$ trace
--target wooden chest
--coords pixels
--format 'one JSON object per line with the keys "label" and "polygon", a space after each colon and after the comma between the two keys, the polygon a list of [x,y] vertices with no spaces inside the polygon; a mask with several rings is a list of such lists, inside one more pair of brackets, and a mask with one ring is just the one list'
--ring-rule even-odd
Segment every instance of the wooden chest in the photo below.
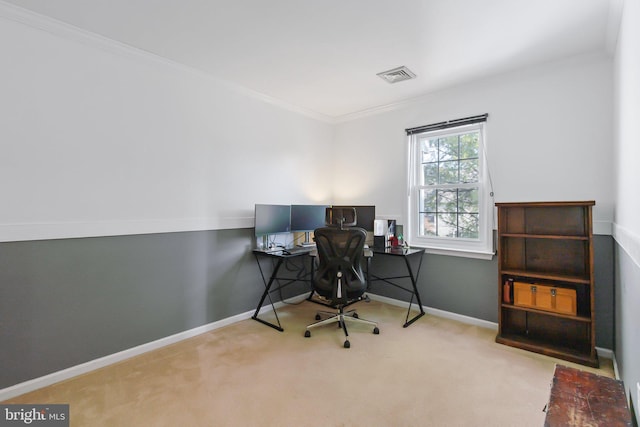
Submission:
{"label": "wooden chest", "polygon": [[569,289],[537,284],[514,282],[514,305],[538,309],[558,313],[566,314],[575,316],[577,314],[576,293],[576,289]]}
{"label": "wooden chest", "polygon": [[596,427],[632,427],[631,415],[627,403],[623,381],[560,365],[556,365],[545,421],[545,427],[585,426]]}

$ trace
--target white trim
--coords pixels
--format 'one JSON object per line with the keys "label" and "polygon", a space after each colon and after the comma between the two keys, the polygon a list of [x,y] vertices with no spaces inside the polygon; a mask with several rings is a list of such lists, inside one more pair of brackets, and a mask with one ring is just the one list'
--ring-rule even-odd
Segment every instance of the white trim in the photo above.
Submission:
{"label": "white trim", "polygon": [[[0,401],[4,401],[23,394],[84,374],[163,347],[191,338],[252,317],[255,310],[252,310],[166,337],[112,354],[56,372],[11,386],[0,390]],[[288,304],[305,300],[306,295],[301,295],[285,300]],[[264,305],[260,311],[262,313],[271,309],[270,305]],[[276,308],[283,306],[284,302],[275,303]]]}
{"label": "white trim", "polygon": [[[254,217],[228,217],[226,218],[197,218],[130,220],[114,221],[60,222],[0,224],[0,243],[5,242],[93,237],[180,232],[251,228],[254,226]],[[425,253],[491,260],[495,253],[446,250],[431,248],[426,248]],[[594,225],[594,234],[601,235],[612,235],[613,223],[605,221],[596,221]],[[376,215],[376,218],[393,219],[401,221],[401,215]],[[624,234],[624,229],[617,232]]]}
{"label": "white trim", "polygon": [[621,379],[620,374],[618,367],[617,358],[616,360],[615,354],[616,353],[612,352],[613,369],[614,369],[615,378],[619,380]]}
{"label": "white trim", "polygon": [[492,260],[496,252],[471,251],[469,250],[439,249],[437,248],[425,248],[425,253],[431,254],[451,256],[470,258],[476,259],[487,260]]}
{"label": "white trim", "polygon": [[636,266],[640,268],[640,236],[628,229],[615,223],[613,225],[613,236],[615,240],[624,250],[636,265]]}
{"label": "white trim", "polygon": [[224,80],[204,71],[174,61],[80,28],[55,19],[0,0],[0,17],[9,20],[23,24],[36,29],[44,31],[52,35],[64,38],[78,42],[125,57],[141,59],[213,79],[218,83],[232,90],[261,101],[326,123],[335,123],[335,118],[299,107],[228,81]]}
{"label": "white trim", "polygon": [[[471,82],[467,81],[454,86],[446,86],[427,88],[423,94],[396,102],[369,108],[333,117],[333,123],[345,123],[385,113],[409,108],[414,106],[432,101],[433,97],[451,90],[462,88],[470,84],[476,85],[500,77],[512,76],[514,71],[507,71],[481,79],[478,79]],[[598,52],[591,52],[554,61],[555,64],[578,63],[590,62],[594,60],[602,58],[602,54]],[[613,33],[605,35],[611,37],[611,41],[607,40],[606,43],[613,42]],[[624,2],[624,0],[610,0],[616,2]],[[534,68],[538,70],[539,65]],[[530,67],[526,69],[534,69]],[[547,64],[542,65],[547,67]]]}
{"label": "white trim", "polygon": [[8,224],[0,224],[0,242],[59,239],[93,237],[178,232],[249,228],[254,227],[254,217],[230,217],[228,218],[187,218],[131,220],[111,221],[63,222]]}
{"label": "white trim", "polygon": [[[497,331],[499,326],[497,323],[471,317],[434,308],[423,306],[423,308],[427,314],[456,321]],[[409,303],[402,301],[374,294],[368,293],[370,299],[405,308],[409,308]],[[599,357],[603,358],[612,359],[614,364],[614,371],[617,379],[619,376],[617,368],[617,364],[613,350],[599,347],[595,347]]]}
{"label": "white trim", "polygon": [[[611,359],[615,361],[614,353],[613,350],[599,347],[595,347],[596,351],[598,355],[598,357],[602,358]],[[614,372],[616,369],[616,367],[614,363]],[[616,379],[617,377],[617,372],[616,374]]]}
{"label": "white trim", "polygon": [[0,401],[6,400],[74,377],[143,354],[178,342],[231,324],[252,317],[253,311],[247,312],[189,330],[182,332],[106,356],[59,371],[37,378],[0,390]]}
{"label": "white trim", "polygon": [[[429,307],[423,306],[424,311],[429,314],[439,317],[445,318],[462,322],[463,323],[498,331],[498,325],[497,323],[475,318],[468,316]],[[370,293],[368,291],[367,295],[371,298],[370,299],[405,308],[410,307],[408,302]]]}
{"label": "white trim", "polygon": [[[0,390],[0,401],[7,400],[38,389],[52,385],[57,383],[122,361],[193,337],[252,317],[254,310],[246,312],[166,337],[81,364],[37,378],[20,383]],[[491,322],[433,308],[423,307],[426,313],[436,316],[458,321],[469,324],[494,330],[498,330],[498,324]],[[368,293],[370,299],[379,301],[404,308],[409,306],[407,302],[394,299],[374,294]],[[287,303],[295,303],[306,299],[307,295],[303,294],[286,300]],[[270,310],[270,306],[266,305],[259,312],[263,313]],[[286,302],[279,302],[275,304],[276,308],[282,307]]]}
{"label": "white trim", "polygon": [[[41,388],[84,374],[163,347],[215,330],[252,317],[254,310],[252,310],[185,331],[94,360],[5,388],[0,390],[0,401],[4,401]],[[430,307],[422,306],[427,314],[497,331],[499,327],[497,323]],[[367,293],[371,300],[379,301],[388,304],[405,308],[409,308],[409,303],[376,294]],[[613,359],[615,378],[620,378],[614,353],[611,349],[596,348],[599,356]],[[307,298],[307,294],[302,294],[274,304],[278,309],[287,303],[298,303]],[[260,310],[260,314],[270,310],[270,306],[266,305]]]}

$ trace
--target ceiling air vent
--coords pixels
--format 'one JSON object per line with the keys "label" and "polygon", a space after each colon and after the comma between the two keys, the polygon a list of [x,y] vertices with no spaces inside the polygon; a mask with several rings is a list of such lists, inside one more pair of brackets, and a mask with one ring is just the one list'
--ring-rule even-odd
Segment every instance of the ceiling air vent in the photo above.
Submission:
{"label": "ceiling air vent", "polygon": [[417,76],[405,66],[401,66],[390,70],[378,73],[376,74],[381,78],[391,84],[406,80],[412,79]]}

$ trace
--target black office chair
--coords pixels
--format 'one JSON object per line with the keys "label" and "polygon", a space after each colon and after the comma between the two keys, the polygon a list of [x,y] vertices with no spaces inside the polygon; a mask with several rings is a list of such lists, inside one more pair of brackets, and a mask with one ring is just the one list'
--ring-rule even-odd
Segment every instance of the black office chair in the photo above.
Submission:
{"label": "black office chair", "polygon": [[[348,331],[346,326],[347,322],[359,323],[373,326],[373,334],[380,334],[376,322],[359,318],[355,310],[344,312],[345,308],[363,299],[367,284],[362,269],[361,264],[366,237],[366,231],[360,228],[344,228],[344,217],[340,215],[336,226],[323,227],[314,231],[315,240],[318,253],[319,263],[317,270],[312,279],[312,287],[317,294],[325,299],[324,305],[339,310],[336,312],[319,311],[316,315],[317,322],[307,326],[304,337],[311,337],[310,329],[327,324],[337,323],[343,329],[345,336],[344,348],[349,348]],[[326,319],[322,320],[323,315],[329,315]],[[355,213],[354,220],[350,223],[355,224]]]}

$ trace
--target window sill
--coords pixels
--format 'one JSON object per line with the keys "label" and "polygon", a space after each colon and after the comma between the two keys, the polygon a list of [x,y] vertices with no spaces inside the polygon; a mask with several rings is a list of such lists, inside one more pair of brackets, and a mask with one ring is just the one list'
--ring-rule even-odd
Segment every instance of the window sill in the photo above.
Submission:
{"label": "window sill", "polygon": [[425,249],[425,253],[432,254],[448,256],[452,256],[461,257],[484,260],[492,260],[496,252],[473,251],[469,250],[462,250],[446,249],[436,248],[424,246],[414,245],[417,247],[422,247]]}

